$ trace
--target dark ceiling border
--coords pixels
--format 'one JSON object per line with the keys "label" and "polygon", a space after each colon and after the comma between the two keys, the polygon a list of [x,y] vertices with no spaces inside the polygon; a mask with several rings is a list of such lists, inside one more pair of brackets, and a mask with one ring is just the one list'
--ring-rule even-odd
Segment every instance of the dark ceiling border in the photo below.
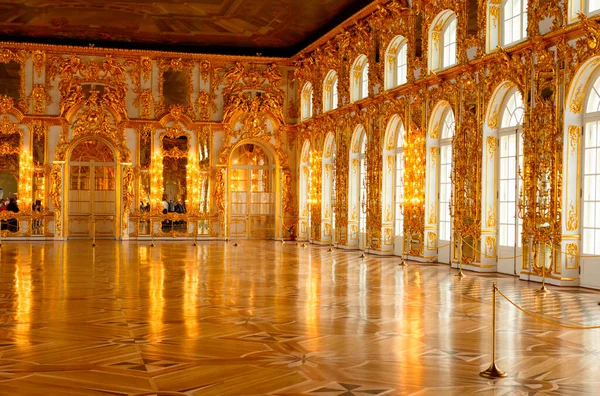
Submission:
{"label": "dark ceiling border", "polygon": [[341,26],[354,19],[357,14],[361,14],[366,8],[372,9],[380,1],[376,0],[361,0],[346,7],[329,21],[296,45],[283,48],[262,48],[227,46],[205,45],[163,44],[102,40],[69,39],[54,37],[41,37],[6,35],[0,35],[0,42],[8,42],[64,46],[91,47],[126,50],[155,51],[170,53],[198,54],[252,57],[263,57],[290,58],[303,51],[313,43],[320,41],[325,36],[329,37],[331,32],[335,31]]}

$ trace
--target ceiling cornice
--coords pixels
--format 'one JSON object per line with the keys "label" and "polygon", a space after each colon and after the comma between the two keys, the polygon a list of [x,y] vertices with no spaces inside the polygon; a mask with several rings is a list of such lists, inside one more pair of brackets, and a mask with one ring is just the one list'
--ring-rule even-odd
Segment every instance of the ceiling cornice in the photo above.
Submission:
{"label": "ceiling cornice", "polygon": [[304,54],[312,51],[350,26],[355,25],[358,20],[365,18],[374,12],[380,4],[384,4],[388,2],[388,0],[375,0],[351,16],[331,30],[288,59],[295,61],[299,59]]}

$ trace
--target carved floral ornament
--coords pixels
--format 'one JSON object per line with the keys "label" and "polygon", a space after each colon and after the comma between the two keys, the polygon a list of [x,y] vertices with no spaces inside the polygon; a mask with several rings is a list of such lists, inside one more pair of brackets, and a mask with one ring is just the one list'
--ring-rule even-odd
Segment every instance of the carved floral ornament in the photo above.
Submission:
{"label": "carved floral ornament", "polygon": [[71,126],[73,139],[69,142],[68,137],[68,128],[64,126],[59,143],[56,149],[56,159],[60,161],[64,161],[67,150],[73,141],[86,137],[100,137],[105,139],[113,145],[119,155],[118,161],[129,162],[131,159],[131,153],[126,142],[123,128],[116,125],[115,121],[106,107],[106,104],[98,100],[97,95],[90,95],[90,97],[83,105],[79,112],[76,120]]}

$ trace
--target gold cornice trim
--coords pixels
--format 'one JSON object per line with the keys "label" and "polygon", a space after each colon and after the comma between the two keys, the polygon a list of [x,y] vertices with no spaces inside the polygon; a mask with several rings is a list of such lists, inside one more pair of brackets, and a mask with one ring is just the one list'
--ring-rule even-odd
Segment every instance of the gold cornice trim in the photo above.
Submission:
{"label": "gold cornice trim", "polygon": [[153,59],[157,58],[172,57],[180,57],[184,59],[198,59],[207,60],[224,63],[233,63],[237,62],[259,64],[268,64],[274,62],[281,66],[293,66],[292,58],[274,57],[268,57],[233,55],[225,55],[201,53],[191,53],[177,52],[165,50],[146,50],[100,47],[89,47],[69,45],[55,44],[24,43],[0,41],[0,47],[3,47],[34,50],[43,50],[49,53],[57,53],[62,55],[69,53],[80,55],[97,56],[103,56],[107,54],[126,57],[139,56],[145,56]]}

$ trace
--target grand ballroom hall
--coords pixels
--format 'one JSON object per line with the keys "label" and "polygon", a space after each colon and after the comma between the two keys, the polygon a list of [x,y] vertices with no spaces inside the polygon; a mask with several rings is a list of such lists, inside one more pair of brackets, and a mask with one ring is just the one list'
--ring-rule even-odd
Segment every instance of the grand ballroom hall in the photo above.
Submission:
{"label": "grand ballroom hall", "polygon": [[600,0],[51,0],[0,0],[0,396],[340,395],[600,395]]}

